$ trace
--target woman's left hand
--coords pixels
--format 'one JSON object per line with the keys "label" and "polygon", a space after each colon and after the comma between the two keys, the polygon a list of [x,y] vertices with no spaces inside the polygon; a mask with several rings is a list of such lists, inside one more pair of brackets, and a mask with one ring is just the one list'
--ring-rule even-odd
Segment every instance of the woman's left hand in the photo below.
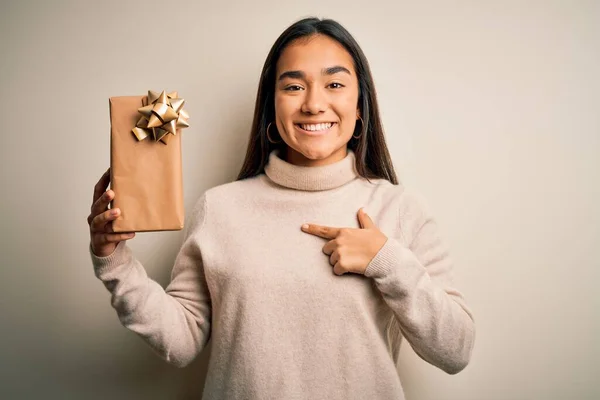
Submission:
{"label": "woman's left hand", "polygon": [[360,229],[350,228],[341,228],[322,226],[314,224],[306,224],[301,227],[302,231],[317,236],[330,240],[323,246],[323,252],[329,256],[330,264],[334,266],[333,271],[336,275],[342,275],[349,272],[353,273],[364,274],[369,263],[379,251],[387,241],[387,237],[381,232],[362,208],[358,212],[358,219],[361,227]]}

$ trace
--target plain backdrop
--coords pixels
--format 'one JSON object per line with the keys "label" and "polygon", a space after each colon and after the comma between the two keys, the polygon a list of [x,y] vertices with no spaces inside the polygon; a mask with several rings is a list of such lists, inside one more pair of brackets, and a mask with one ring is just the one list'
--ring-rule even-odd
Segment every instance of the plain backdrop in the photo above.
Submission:
{"label": "plain backdrop", "polygon": [[[600,399],[598,378],[600,205],[600,3],[596,1],[403,1],[285,2],[117,1],[2,1],[0,7],[1,218],[2,224],[0,283],[0,399],[200,399],[210,347],[189,367],[179,370],[158,359],[141,339],[121,326],[110,304],[109,293],[94,276],[88,252],[89,234],[87,222],[94,185],[109,165],[109,96],[146,94],[147,90],[177,90],[185,98],[191,127],[183,131],[184,202],[188,210],[205,189],[234,180],[244,158],[260,70],[270,46],[286,27],[304,16],[336,18],[354,35],[369,59],[378,92],[389,147],[401,180],[426,196],[452,249],[458,282],[476,318],[477,338],[471,364],[458,375],[450,376],[424,362],[405,343],[398,368],[409,400],[441,400]],[[142,233],[129,243],[151,277],[166,286],[183,232]]]}

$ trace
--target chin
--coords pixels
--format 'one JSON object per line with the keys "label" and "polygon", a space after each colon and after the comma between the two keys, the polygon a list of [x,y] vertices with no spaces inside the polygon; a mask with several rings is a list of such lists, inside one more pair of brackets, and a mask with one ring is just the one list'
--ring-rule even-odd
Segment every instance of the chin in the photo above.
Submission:
{"label": "chin", "polygon": [[317,151],[303,151],[301,154],[308,159],[313,160],[320,160],[325,159],[331,155],[332,153]]}
{"label": "chin", "polygon": [[335,155],[344,145],[340,146],[334,145],[329,145],[317,146],[314,145],[310,146],[299,146],[299,148],[294,148],[293,151],[300,154],[305,158],[309,160],[316,161],[325,160]]}
{"label": "chin", "polygon": [[309,147],[307,148],[302,148],[296,151],[301,154],[308,159],[313,160],[320,160],[325,159],[329,157],[336,151],[333,149],[314,147]]}

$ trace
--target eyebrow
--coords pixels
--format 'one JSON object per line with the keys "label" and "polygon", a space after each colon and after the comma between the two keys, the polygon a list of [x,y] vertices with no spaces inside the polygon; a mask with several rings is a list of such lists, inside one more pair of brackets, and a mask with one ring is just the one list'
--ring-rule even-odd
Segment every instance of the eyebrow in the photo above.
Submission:
{"label": "eyebrow", "polygon": [[[305,79],[306,76],[304,72],[299,70],[288,71],[284,72],[279,76],[278,80],[280,81],[286,78],[297,79]],[[344,72],[351,76],[351,72],[346,68],[338,65],[339,66],[335,66],[322,69],[322,75],[333,75],[340,72]]]}

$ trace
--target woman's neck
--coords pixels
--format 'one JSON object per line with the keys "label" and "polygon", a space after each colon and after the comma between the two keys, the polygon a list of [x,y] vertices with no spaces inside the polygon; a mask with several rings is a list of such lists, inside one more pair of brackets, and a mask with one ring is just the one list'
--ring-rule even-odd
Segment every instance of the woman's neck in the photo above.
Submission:
{"label": "woman's neck", "polygon": [[281,158],[279,154],[281,150],[274,150],[270,153],[269,160],[265,168],[265,175],[275,183],[281,186],[293,189],[309,191],[317,191],[334,189],[344,185],[359,177],[355,167],[355,156],[353,151],[348,149],[345,157],[338,161],[326,165],[311,167],[307,167],[290,163]]}

